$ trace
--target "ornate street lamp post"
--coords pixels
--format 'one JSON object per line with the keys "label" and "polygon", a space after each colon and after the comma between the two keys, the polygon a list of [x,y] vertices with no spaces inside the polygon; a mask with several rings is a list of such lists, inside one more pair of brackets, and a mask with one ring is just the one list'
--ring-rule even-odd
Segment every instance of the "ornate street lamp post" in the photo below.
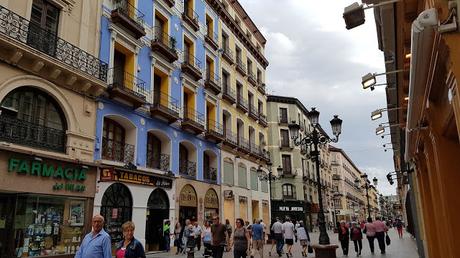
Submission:
{"label": "ornate street lamp post", "polygon": [[[371,218],[370,203],[369,197],[369,193],[368,191],[370,186],[371,186],[369,181],[368,179],[368,175],[364,173],[365,174],[361,175],[361,178],[364,179],[365,184],[362,186],[366,189],[367,207],[368,217],[367,219]],[[373,184],[376,188],[378,181],[378,180],[375,176],[373,179]],[[358,178],[355,181],[355,183],[359,185],[360,181]]]}
{"label": "ornate street lamp post", "polygon": [[[268,181],[270,194],[269,193],[270,199],[269,201],[270,205],[270,215],[272,221],[273,219],[273,210],[272,201],[273,197],[272,192],[272,181],[276,181],[280,178],[278,176],[274,176],[272,172],[272,166],[273,164],[270,160],[266,163],[269,174],[262,170],[262,166],[260,165],[257,170],[258,177],[260,181]],[[282,172],[283,169],[280,165],[277,169],[278,175]],[[270,153],[267,154],[270,156]],[[269,222],[268,222],[266,223],[271,223]]]}
{"label": "ornate street lamp post", "polygon": [[[315,108],[311,108],[313,109],[308,113],[308,117],[310,121],[313,126],[313,130],[308,134],[300,138],[298,133],[293,134],[292,138],[296,146],[301,146],[311,150],[310,153],[311,159],[315,161],[317,178],[318,193],[319,199],[319,214],[318,214],[320,234],[319,239],[319,245],[330,245],[330,240],[326,230],[326,226],[323,205],[321,184],[320,163],[320,157],[319,146],[325,144],[329,142],[337,142],[338,138],[341,133],[342,119],[341,121],[336,114],[330,122],[335,139],[331,139],[321,133],[319,129],[319,112]],[[335,256],[335,247],[334,249],[334,258]]]}

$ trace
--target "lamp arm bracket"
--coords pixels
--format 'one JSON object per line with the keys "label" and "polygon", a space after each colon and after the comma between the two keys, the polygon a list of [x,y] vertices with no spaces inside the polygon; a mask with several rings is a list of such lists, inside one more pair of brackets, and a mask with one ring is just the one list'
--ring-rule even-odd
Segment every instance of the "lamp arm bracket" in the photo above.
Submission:
{"label": "lamp arm bracket", "polygon": [[378,7],[384,5],[395,3],[400,1],[402,0],[389,0],[391,1],[387,1],[380,3],[376,4],[368,5],[362,8],[365,9],[363,10],[370,9],[376,7]]}

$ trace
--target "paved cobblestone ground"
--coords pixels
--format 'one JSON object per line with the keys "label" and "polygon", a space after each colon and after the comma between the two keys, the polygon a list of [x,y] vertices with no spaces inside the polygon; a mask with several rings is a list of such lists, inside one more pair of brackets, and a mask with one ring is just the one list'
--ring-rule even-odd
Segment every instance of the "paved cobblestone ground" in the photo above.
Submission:
{"label": "paved cobblestone ground", "polygon": [[[393,227],[389,232],[389,235],[392,241],[390,246],[387,245],[386,254],[380,254],[377,241],[375,239],[375,253],[371,255],[367,239],[364,236],[363,243],[362,258],[377,258],[381,257],[388,258],[419,258],[418,254],[417,254],[415,241],[411,238],[409,234],[405,233],[403,238],[399,240],[396,231]],[[169,253],[159,253],[146,255],[149,258],[162,258],[164,257],[185,258],[187,255],[175,255],[172,251]],[[341,248],[337,249],[337,257],[356,257],[353,242],[350,242],[349,256],[343,256]],[[293,256],[296,258],[302,258],[300,244],[296,243],[293,249]],[[337,235],[331,232],[328,232],[332,243],[338,244]],[[315,232],[310,234],[313,244],[318,242],[319,233]],[[265,258],[269,258],[268,253],[270,249],[271,245],[265,245],[264,250]],[[228,252],[224,254],[224,258],[232,258],[234,253]],[[194,253],[196,258],[202,258],[202,251]],[[308,257],[314,257],[314,254],[308,254]],[[271,257],[275,258],[279,256],[273,254]],[[259,258],[259,256],[255,257]]]}

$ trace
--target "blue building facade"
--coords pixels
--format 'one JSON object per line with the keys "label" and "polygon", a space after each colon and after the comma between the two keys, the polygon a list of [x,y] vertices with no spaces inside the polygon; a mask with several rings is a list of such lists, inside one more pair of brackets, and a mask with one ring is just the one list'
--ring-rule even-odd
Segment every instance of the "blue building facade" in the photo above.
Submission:
{"label": "blue building facade", "polygon": [[102,6],[102,13],[100,27],[100,59],[109,64],[108,90],[104,97],[98,98],[97,120],[94,159],[100,162],[98,189],[95,199],[95,213],[100,213],[106,218],[106,229],[111,235],[114,242],[121,238],[119,228],[124,221],[131,220],[136,222],[136,237],[144,243],[148,251],[164,250],[167,244],[160,234],[164,221],[183,221],[187,219],[198,220],[200,224],[214,214],[218,214],[221,206],[219,199],[221,156],[218,144],[223,137],[219,123],[219,103],[215,93],[205,89],[205,70],[217,71],[217,54],[213,57],[205,54],[204,30],[206,22],[204,1],[137,0],[104,0]]}

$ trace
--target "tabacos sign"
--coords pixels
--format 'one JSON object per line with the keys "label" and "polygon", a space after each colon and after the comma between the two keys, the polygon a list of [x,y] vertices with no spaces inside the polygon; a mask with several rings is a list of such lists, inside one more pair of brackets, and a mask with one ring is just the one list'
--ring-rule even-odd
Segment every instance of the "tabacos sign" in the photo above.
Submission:
{"label": "tabacos sign", "polygon": [[85,190],[85,185],[79,184],[86,180],[87,176],[87,168],[74,167],[70,166],[64,166],[60,164],[51,164],[39,161],[34,161],[14,158],[10,158],[8,164],[8,172],[11,173],[16,172],[17,174],[34,176],[53,179],[62,180],[66,180],[66,183],[57,183],[53,186],[53,190],[61,190],[63,189],[71,191],[80,191],[80,192]]}

